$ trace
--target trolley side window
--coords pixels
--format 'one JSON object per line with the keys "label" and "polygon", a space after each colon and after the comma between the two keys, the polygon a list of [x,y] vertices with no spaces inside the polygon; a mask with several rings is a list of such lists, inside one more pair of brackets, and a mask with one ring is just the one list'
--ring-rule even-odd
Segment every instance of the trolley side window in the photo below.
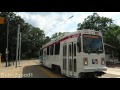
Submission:
{"label": "trolley side window", "polygon": [[69,44],[69,56],[71,56],[71,44]]}
{"label": "trolley side window", "polygon": [[60,49],[60,43],[56,43],[58,44],[55,44],[55,55],[59,55]]}
{"label": "trolley side window", "polygon": [[63,57],[64,55],[64,45],[63,47]]}
{"label": "trolley side window", "polygon": [[74,56],[76,56],[76,44],[74,42]]}
{"label": "trolley side window", "polygon": [[65,46],[65,56],[67,56],[67,43]]}
{"label": "trolley side window", "polygon": [[54,47],[54,45],[52,45],[50,49],[50,55],[53,55]]}
{"label": "trolley side window", "polygon": [[81,51],[81,37],[78,37],[77,40],[77,50],[79,54]]}
{"label": "trolley side window", "polygon": [[47,47],[47,55],[49,55],[49,47]]}

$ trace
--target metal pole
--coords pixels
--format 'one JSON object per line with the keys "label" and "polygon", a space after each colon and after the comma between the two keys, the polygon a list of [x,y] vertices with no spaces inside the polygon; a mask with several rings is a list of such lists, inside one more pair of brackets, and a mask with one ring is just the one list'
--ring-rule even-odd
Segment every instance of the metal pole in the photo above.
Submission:
{"label": "metal pole", "polygon": [[20,29],[20,25],[18,25],[17,38],[16,51],[16,69],[17,67],[18,56],[19,44],[19,35]]}
{"label": "metal pole", "polygon": [[20,34],[20,57],[19,55],[21,61],[21,32]]}
{"label": "metal pole", "polygon": [[7,18],[7,42],[6,55],[6,68],[8,65],[8,41],[9,29],[9,22]]}
{"label": "metal pole", "polygon": [[20,66],[21,54],[21,32],[19,35],[19,64]]}

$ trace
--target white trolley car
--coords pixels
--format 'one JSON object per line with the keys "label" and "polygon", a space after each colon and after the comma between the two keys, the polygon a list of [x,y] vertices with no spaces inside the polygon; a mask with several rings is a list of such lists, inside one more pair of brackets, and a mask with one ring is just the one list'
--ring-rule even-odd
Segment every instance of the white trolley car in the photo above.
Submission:
{"label": "white trolley car", "polygon": [[105,54],[103,42],[103,38],[101,32],[92,30],[85,29],[83,30],[79,30],[71,33],[67,32],[62,34],[55,39],[42,46],[42,47],[40,50],[40,60],[42,64],[43,65],[69,77],[79,78],[82,77],[94,77],[101,76],[106,73],[104,71],[108,70],[107,69],[105,61]]}

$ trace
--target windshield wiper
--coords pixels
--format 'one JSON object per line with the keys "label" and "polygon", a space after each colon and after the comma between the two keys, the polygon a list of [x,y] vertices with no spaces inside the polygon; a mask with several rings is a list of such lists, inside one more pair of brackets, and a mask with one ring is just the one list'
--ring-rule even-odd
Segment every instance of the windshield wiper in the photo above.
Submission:
{"label": "windshield wiper", "polygon": [[98,52],[103,52],[103,50],[99,49]]}
{"label": "windshield wiper", "polygon": [[88,54],[92,53],[91,52],[91,48],[88,49]]}
{"label": "windshield wiper", "polygon": [[102,51],[103,50],[97,49],[99,50],[93,50],[97,53],[100,54]]}

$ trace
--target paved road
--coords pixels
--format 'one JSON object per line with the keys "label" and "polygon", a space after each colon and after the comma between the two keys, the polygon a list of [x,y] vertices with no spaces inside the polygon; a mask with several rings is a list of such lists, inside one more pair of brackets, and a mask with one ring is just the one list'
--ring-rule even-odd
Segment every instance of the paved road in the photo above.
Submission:
{"label": "paved road", "polygon": [[[39,72],[39,73],[42,72],[42,73],[45,73],[43,75],[40,75],[44,77],[43,75],[47,75],[48,76],[48,78],[69,78],[63,75],[60,74],[58,74],[47,68],[40,65],[38,65],[38,66],[36,65],[34,68],[34,69],[36,69],[36,75]],[[108,67],[108,69],[107,69],[106,74],[103,75],[102,77],[98,77],[98,78],[120,78],[120,68],[119,67],[111,68],[111,67]],[[42,78],[42,77],[39,77],[39,78]],[[38,72],[37,71],[38,70]],[[38,69],[39,69],[39,70]]]}
{"label": "paved road", "polygon": [[[108,68],[108,71],[107,69],[106,74],[105,74],[102,76],[97,78],[120,78],[120,67],[119,69],[115,68]],[[52,73],[55,74],[51,76],[54,77],[54,75],[58,76],[60,78],[69,78],[63,75],[57,74],[54,72],[44,67],[43,68],[47,69],[44,71],[48,70]]]}
{"label": "paved road", "polygon": [[[47,68],[40,65],[39,60],[34,60],[30,61],[26,60],[27,61],[22,61],[20,65],[16,68],[15,69],[15,65],[10,67],[4,67],[5,65],[5,63],[2,64],[2,68],[0,70],[0,75],[7,74],[5,75],[9,74],[14,74],[18,73],[16,74],[20,74],[23,76],[18,77],[17,75],[17,77],[14,75],[13,75],[14,77],[11,76],[10,78],[69,78],[67,77],[66,77],[63,75],[58,74],[51,70]],[[108,68],[108,71],[107,69],[106,74],[101,77],[97,77],[100,78],[120,78],[120,68]]]}
{"label": "paved road", "polygon": [[[39,65],[31,65],[31,66],[27,66],[23,68],[23,71],[22,71],[23,77],[22,78],[50,78],[37,67],[41,67]],[[30,76],[27,76],[27,75],[30,75]],[[26,76],[25,76],[26,75]]]}
{"label": "paved road", "polygon": [[[24,67],[22,72],[23,74],[27,74],[31,73],[32,74],[31,77],[27,77],[29,78],[66,78],[62,75],[58,74],[51,70],[47,68],[40,65],[31,65],[33,66],[28,66]],[[26,78],[26,77],[22,77],[25,78]]]}
{"label": "paved road", "polygon": [[[63,75],[59,74],[58,74],[51,70],[47,68],[40,65],[33,65],[35,66],[30,66],[23,68],[23,73],[28,73],[32,72],[33,73],[33,77],[31,78],[69,78]],[[117,75],[113,73],[114,74],[109,73],[109,71],[106,71],[108,72],[101,77],[97,77],[100,78],[120,78],[120,75]]]}
{"label": "paved road", "polygon": [[59,78],[63,77],[64,78],[63,76],[58,74],[47,68],[40,65],[39,60],[29,60],[31,61],[28,60],[24,61],[26,60],[22,61],[21,62],[19,66],[19,63],[17,69],[15,64],[13,67],[13,65],[8,67],[5,67],[5,63],[2,63],[0,67],[0,78]]}

